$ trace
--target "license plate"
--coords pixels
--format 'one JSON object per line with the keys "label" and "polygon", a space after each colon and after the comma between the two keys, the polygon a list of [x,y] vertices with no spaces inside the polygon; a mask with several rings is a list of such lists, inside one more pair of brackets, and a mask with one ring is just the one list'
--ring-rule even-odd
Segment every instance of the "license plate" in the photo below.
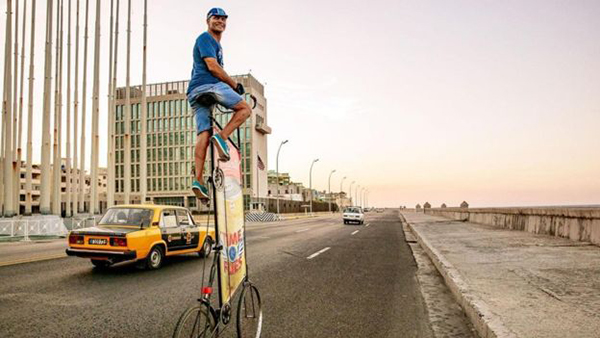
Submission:
{"label": "license plate", "polygon": [[107,243],[107,239],[91,238],[90,238],[88,242],[91,245],[106,245]]}

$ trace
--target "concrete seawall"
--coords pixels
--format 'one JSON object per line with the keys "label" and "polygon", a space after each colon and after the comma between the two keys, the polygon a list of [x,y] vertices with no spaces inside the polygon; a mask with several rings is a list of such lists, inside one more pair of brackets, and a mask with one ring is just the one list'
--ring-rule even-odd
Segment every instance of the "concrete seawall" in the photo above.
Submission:
{"label": "concrete seawall", "polygon": [[440,216],[452,219],[494,226],[505,229],[525,231],[537,234],[541,234],[567,238],[576,241],[590,242],[600,247],[600,208],[485,208],[477,209],[455,208],[436,208],[434,209],[424,209],[424,213],[436,216]]}

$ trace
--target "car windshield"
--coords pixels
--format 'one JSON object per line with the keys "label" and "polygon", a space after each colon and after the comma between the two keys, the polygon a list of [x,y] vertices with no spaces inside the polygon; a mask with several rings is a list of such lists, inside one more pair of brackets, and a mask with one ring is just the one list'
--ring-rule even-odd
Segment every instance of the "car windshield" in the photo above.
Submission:
{"label": "car windshield", "polygon": [[149,209],[133,208],[110,208],[102,218],[99,223],[99,225],[119,225],[142,226],[147,226],[151,223],[154,211]]}
{"label": "car windshield", "polygon": [[347,208],[343,211],[346,213],[361,213],[360,209],[358,208]]}

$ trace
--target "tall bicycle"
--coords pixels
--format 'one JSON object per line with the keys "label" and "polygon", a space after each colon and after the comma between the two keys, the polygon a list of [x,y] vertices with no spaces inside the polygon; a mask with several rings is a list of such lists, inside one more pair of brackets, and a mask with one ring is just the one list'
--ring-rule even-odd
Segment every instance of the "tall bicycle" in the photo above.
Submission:
{"label": "tall bicycle", "polygon": [[[216,151],[211,141],[210,148],[210,160],[211,175],[208,180],[212,198],[208,201],[208,207],[214,210],[215,231],[217,240],[213,248],[214,255],[210,269],[208,284],[204,285],[204,265],[202,279],[201,296],[196,304],[185,310],[178,319],[173,338],[188,337],[202,338],[217,337],[226,330],[232,319],[232,304],[236,305],[235,314],[237,337],[242,338],[250,337],[259,338],[261,334],[263,317],[260,293],[254,284],[249,280],[246,257],[245,225],[242,198],[240,214],[239,205],[241,196],[240,143],[240,131],[238,127],[236,144],[230,138],[227,142],[235,149],[230,148],[233,157],[226,166],[216,159]],[[219,114],[226,114],[231,112],[221,110],[213,94],[203,94],[196,100],[199,104],[219,110]],[[214,117],[214,109],[210,109],[213,132],[223,129]],[[217,284],[218,307],[213,304],[213,293],[215,280]],[[246,98],[252,99],[254,107],[256,106],[256,97],[244,95],[243,87],[238,87],[238,92]],[[238,213],[232,212],[230,205],[238,205]],[[241,225],[241,231],[235,227]],[[208,219],[206,225],[208,231]]]}

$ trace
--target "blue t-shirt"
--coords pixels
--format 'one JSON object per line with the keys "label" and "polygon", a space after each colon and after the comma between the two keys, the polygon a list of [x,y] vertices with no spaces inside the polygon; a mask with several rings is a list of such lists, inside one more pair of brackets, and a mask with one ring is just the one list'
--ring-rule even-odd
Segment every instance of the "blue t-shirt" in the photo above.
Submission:
{"label": "blue t-shirt", "polygon": [[187,91],[188,94],[195,88],[201,85],[218,83],[220,80],[211,74],[203,58],[215,58],[223,68],[223,55],[222,48],[219,42],[214,39],[208,32],[203,32],[196,40],[193,51],[193,67],[190,80]]}

